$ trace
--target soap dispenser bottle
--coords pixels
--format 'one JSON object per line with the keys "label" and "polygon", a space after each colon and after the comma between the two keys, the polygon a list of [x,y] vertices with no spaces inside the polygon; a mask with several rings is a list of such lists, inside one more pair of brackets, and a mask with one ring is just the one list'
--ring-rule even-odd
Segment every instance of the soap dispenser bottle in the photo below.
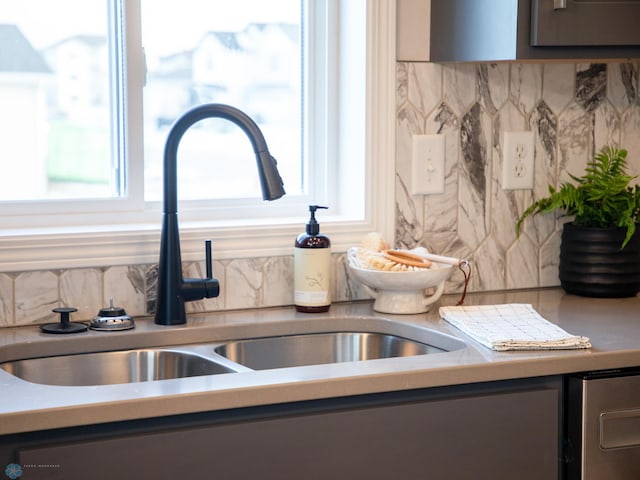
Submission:
{"label": "soap dispenser bottle", "polygon": [[330,286],[331,268],[331,241],[326,235],[320,233],[320,226],[316,219],[315,214],[318,209],[327,209],[328,207],[313,205],[309,205],[310,219],[306,226],[306,233],[302,233],[296,238],[294,252],[294,301],[297,312],[316,313],[329,311],[331,301],[331,290]]}

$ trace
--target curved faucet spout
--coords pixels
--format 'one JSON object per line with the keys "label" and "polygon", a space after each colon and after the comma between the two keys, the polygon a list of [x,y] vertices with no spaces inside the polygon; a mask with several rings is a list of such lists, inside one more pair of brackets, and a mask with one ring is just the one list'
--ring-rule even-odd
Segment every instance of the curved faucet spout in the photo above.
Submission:
{"label": "curved faucet spout", "polygon": [[256,158],[263,196],[264,200],[274,200],[282,197],[285,193],[282,180],[277,170],[275,159],[270,154],[265,139],[260,129],[250,117],[240,110],[232,106],[221,104],[204,104],[196,107],[184,113],[172,126],[166,141],[164,152],[164,213],[177,212],[177,153],[180,142],[185,132],[194,124],[206,118],[223,118],[236,124],[246,133],[252,145]]}
{"label": "curved faucet spout", "polygon": [[263,135],[256,123],[245,113],[234,107],[222,104],[205,104],[194,108],[183,114],[172,126],[166,141],[164,152],[163,213],[156,305],[155,323],[165,325],[186,324],[186,316],[184,302],[205,298],[215,297],[219,295],[219,283],[215,278],[195,279],[183,279],[177,213],[177,153],[180,142],[185,132],[195,123],[206,118],[222,118],[233,122],[243,130],[251,142],[256,158],[262,192],[264,200],[276,200],[285,194],[282,180],[277,169],[276,160],[271,156]]}

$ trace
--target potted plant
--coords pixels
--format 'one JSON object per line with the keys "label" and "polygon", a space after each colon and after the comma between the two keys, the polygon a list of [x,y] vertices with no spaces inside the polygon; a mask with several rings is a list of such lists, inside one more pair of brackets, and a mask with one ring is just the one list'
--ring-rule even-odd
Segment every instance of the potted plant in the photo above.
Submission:
{"label": "potted plant", "polygon": [[559,269],[561,285],[567,292],[585,296],[602,297],[624,297],[633,296],[640,292],[640,232],[637,228],[640,214],[640,186],[629,184],[637,177],[627,174],[627,150],[604,146],[587,165],[583,176],[579,177],[569,174],[574,183],[563,182],[559,190],[549,185],[549,196],[536,201],[525,210],[517,222],[516,228],[519,235],[524,221],[528,216],[558,210],[564,211],[565,215],[574,217],[573,221],[564,224],[562,231]]}

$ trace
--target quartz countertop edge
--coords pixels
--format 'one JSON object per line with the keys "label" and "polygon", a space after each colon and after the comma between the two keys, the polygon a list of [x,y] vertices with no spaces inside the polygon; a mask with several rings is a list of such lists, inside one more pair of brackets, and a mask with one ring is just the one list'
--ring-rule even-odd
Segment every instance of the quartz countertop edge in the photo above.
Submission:
{"label": "quartz countertop edge", "polygon": [[558,288],[470,294],[464,304],[481,305],[508,303],[530,303],[543,317],[572,334],[590,337],[592,349],[496,352],[484,347],[441,319],[438,314],[438,306],[455,304],[458,295],[445,296],[425,315],[390,315],[373,312],[371,302],[335,304],[322,317],[298,313],[291,307],[189,315],[187,325],[172,327],[156,326],[151,318],[136,319],[136,329],[126,332],[89,332],[85,334],[59,336],[42,334],[37,326],[2,328],[0,332],[0,363],[27,354],[40,356],[142,347],[141,340],[156,345],[199,343],[204,335],[225,339],[267,336],[282,329],[283,322],[302,324],[307,320],[334,322],[356,319],[363,325],[371,317],[425,327],[450,335],[466,342],[466,348],[442,354],[246,372],[126,384],[85,387],[50,386],[25,382],[0,369],[0,389],[5,393],[0,398],[0,434],[6,434],[263,405],[464,384],[640,366],[640,298],[598,299],[568,295]]}

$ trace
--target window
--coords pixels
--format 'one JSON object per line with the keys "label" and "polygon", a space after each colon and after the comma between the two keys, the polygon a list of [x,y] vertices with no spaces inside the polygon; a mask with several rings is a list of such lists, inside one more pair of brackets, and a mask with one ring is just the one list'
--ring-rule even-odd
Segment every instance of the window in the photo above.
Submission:
{"label": "window", "polygon": [[74,15],[60,15],[69,8],[62,8],[55,2],[30,0],[22,2],[2,2],[0,12],[0,43],[3,47],[0,56],[0,102],[3,106],[3,117],[0,121],[0,156],[3,160],[3,173],[0,177],[0,201],[33,201],[61,198],[76,198],[88,195],[95,198],[119,195],[111,182],[110,119],[109,63],[107,37],[107,13],[102,1],[73,2]]}
{"label": "window", "polygon": [[[234,2],[191,0],[141,0],[142,38],[147,68],[143,99],[144,111],[145,201],[160,201],[161,194],[163,146],[170,126],[187,109],[203,103],[226,103],[241,109],[259,124],[278,163],[289,196],[304,193],[303,165],[306,161],[301,132],[307,132],[304,120],[302,65],[308,54],[302,49],[309,19],[302,0],[238,0]],[[253,154],[243,132],[225,120],[208,119],[188,130],[180,144],[179,191],[181,200],[240,199],[253,199],[251,203],[260,197],[260,187]],[[168,24],[172,34],[166,35]]]}
{"label": "window", "polygon": [[[24,76],[19,85],[34,84],[33,104],[42,106],[36,122],[22,117],[1,120],[21,126],[13,131],[17,139],[33,130],[38,139],[61,127],[68,144],[21,142],[23,149],[0,157],[6,167],[14,156],[26,160],[26,148],[36,151],[38,159],[92,158],[90,173],[85,162],[70,169],[75,174],[41,196],[1,197],[0,270],[156,262],[161,214],[157,182],[162,173],[158,162],[168,124],[188,105],[211,101],[233,103],[254,117],[262,128],[273,155],[278,159],[288,196],[275,202],[262,202],[252,183],[257,180],[251,149],[243,133],[217,121],[201,121],[189,130],[180,145],[178,172],[183,259],[200,258],[203,238],[213,238],[218,257],[258,256],[290,253],[291,240],[305,223],[307,203],[329,203],[332,216],[325,215],[325,231],[339,225],[332,237],[336,250],[343,249],[373,228],[391,236],[393,215],[394,43],[395,1],[305,0],[254,1],[258,5],[286,4],[288,17],[282,20],[252,18],[227,27],[205,23],[185,35],[171,24],[190,24],[213,15],[195,4],[221,4],[220,11],[229,11],[229,2],[137,0],[60,0],[47,10],[48,0],[26,0],[22,2],[2,2],[0,25],[20,25],[8,15],[20,16],[8,5],[26,5],[27,16],[47,15],[46,25],[59,25],[63,41],[68,37],[104,36],[90,48],[76,41],[55,67],[39,54],[49,72]],[[0,52],[0,97],[17,94],[7,88],[7,72],[1,72],[6,49]],[[101,121],[99,128],[87,121],[65,122],[82,109]],[[78,3],[92,12],[70,16],[81,19],[76,26],[68,26],[66,12],[75,10]],[[226,70],[236,68],[233,81],[217,76],[216,62],[223,58]],[[37,43],[25,26],[23,36],[37,54],[51,42]],[[240,57],[249,57],[255,67],[250,74],[232,65]],[[49,107],[56,84],[57,108],[67,113],[55,117]],[[231,183],[239,170],[249,173],[238,184]],[[303,54],[304,61],[291,62],[293,49]],[[268,48],[288,53],[270,56],[259,50]],[[258,250],[253,240],[257,234],[264,238]],[[190,79],[173,85],[186,70]],[[34,109],[18,108],[15,115],[25,115]],[[246,76],[260,77],[250,88]],[[165,36],[157,35],[157,25],[161,23]],[[146,52],[146,87],[145,83],[143,44]],[[160,48],[159,41],[167,42],[172,48]],[[71,146],[76,149],[72,155],[63,150]],[[200,159],[190,160],[190,149]],[[89,177],[101,173],[100,182]]]}

